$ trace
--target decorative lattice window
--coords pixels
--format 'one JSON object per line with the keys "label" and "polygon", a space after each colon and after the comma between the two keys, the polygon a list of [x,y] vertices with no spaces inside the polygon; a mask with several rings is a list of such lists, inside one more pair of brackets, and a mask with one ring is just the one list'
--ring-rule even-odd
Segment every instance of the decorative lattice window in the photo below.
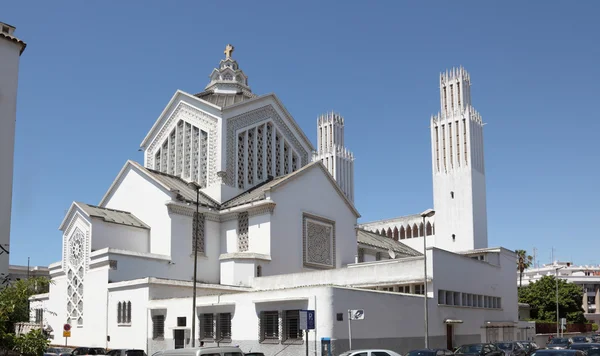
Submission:
{"label": "decorative lattice window", "polygon": [[244,148],[245,144],[244,140],[245,136],[245,133],[242,133],[238,135],[238,139],[237,162],[237,168],[238,172],[237,173],[238,187],[239,189],[243,189],[244,185],[244,152],[245,152]]}
{"label": "decorative lattice window", "polygon": [[205,253],[205,218],[203,214],[194,212],[193,224],[192,231],[192,254],[194,251],[195,245],[197,253]]}
{"label": "decorative lattice window", "polygon": [[184,159],[183,178],[189,178],[191,174],[191,151],[192,146],[191,137],[191,130],[192,132],[191,124],[185,122],[184,143],[185,141],[184,152]]}
{"label": "decorative lattice window", "polygon": [[200,329],[199,327],[200,335],[200,340],[212,340],[215,338],[214,327],[214,314],[204,313],[199,315],[199,321]]}
{"label": "decorative lattice window", "polygon": [[231,341],[232,337],[231,328],[231,320],[232,316],[231,313],[218,313],[217,332],[217,338],[221,341]]}
{"label": "decorative lattice window", "polygon": [[376,259],[376,261],[380,261],[382,257],[382,256],[381,252],[377,252],[375,257]]}
{"label": "decorative lattice window", "polygon": [[271,341],[279,341],[279,316],[277,311],[262,311],[260,314],[260,342]]}
{"label": "decorative lattice window", "polygon": [[243,212],[238,214],[238,251],[243,252],[248,251],[249,246],[248,239],[249,222],[248,221],[249,217],[248,216],[248,212]]}
{"label": "decorative lattice window", "polygon": [[279,134],[276,133],[275,141],[276,147],[276,151],[275,156],[276,162],[275,175],[278,176],[283,174],[281,163],[282,156],[281,155],[281,142],[282,140]]}
{"label": "decorative lattice window", "polygon": [[222,76],[223,80],[228,81],[233,81],[233,75],[230,73],[226,73]]}
{"label": "decorative lattice window", "polygon": [[153,315],[152,318],[152,324],[153,322],[152,328],[153,332],[152,337],[154,340],[159,339],[164,339],[164,331],[165,327],[164,325],[165,319],[165,315]]}
{"label": "decorative lattice window", "polygon": [[467,136],[466,119],[463,119],[463,134],[464,152],[465,164],[468,165],[468,147]]}
{"label": "decorative lattice window", "polygon": [[161,161],[161,172],[165,172],[166,174],[168,167],[168,140],[165,140],[161,150],[162,154]]}
{"label": "decorative lattice window", "polygon": [[39,324],[43,322],[44,318],[44,310],[40,308],[36,309],[35,310],[35,323]]}
{"label": "decorative lattice window", "polygon": [[200,150],[199,154],[200,162],[200,167],[201,171],[200,178],[198,182],[201,187],[204,188],[207,186],[207,175],[208,171],[207,167],[208,157],[208,134],[204,131],[200,131],[201,138],[200,143]]}
{"label": "decorative lattice window", "polygon": [[254,184],[254,137],[255,139],[254,129],[250,129],[247,133],[247,181],[250,187]]}
{"label": "decorative lattice window", "polygon": [[273,138],[272,134],[273,128],[271,124],[267,124],[266,127],[267,132],[266,135],[266,152],[267,160],[266,158],[267,170],[267,175],[269,176],[273,176],[273,155],[272,148],[273,150],[272,144]]}
{"label": "decorative lattice window", "polygon": [[68,250],[67,263],[68,267],[67,278],[67,311],[70,318],[76,320],[78,325],[83,325],[83,303],[84,281],[84,272],[86,241],[86,235],[78,228],[75,229],[68,241]]}
{"label": "decorative lattice window", "polygon": [[263,157],[264,145],[264,125],[262,125],[257,128],[257,146],[256,144],[257,153],[256,151],[257,157],[257,178],[260,182],[264,179],[263,176],[263,172],[264,166],[263,162],[264,156]]}
{"label": "decorative lattice window", "polygon": [[125,301],[121,302],[118,302],[117,307],[117,320],[118,324],[131,324],[131,302],[129,301]]}
{"label": "decorative lattice window", "polygon": [[298,163],[297,165],[298,161],[297,157],[294,153],[292,156],[292,172],[296,171],[298,168]]}
{"label": "decorative lattice window", "polygon": [[174,128],[169,137],[169,154],[168,169],[168,173],[173,175],[175,174],[176,156],[176,131]]}
{"label": "decorative lattice window", "polygon": [[175,172],[177,175],[181,175],[183,166],[183,147],[184,121],[180,120],[177,125],[176,130],[176,138],[177,136],[176,145],[176,167]]}
{"label": "decorative lattice window", "polygon": [[155,155],[154,169],[157,171],[161,171],[161,150],[159,149]]}
{"label": "decorative lattice window", "polygon": [[358,251],[358,261],[359,263],[364,262],[364,250],[363,248],[359,248]]}
{"label": "decorative lattice window", "polygon": [[199,154],[200,140],[200,136],[199,129],[193,126],[192,131],[192,181],[198,182],[199,178]]}
{"label": "decorative lattice window", "polygon": [[290,173],[289,151],[291,151],[290,150],[287,144],[284,144],[284,173],[286,174]]}

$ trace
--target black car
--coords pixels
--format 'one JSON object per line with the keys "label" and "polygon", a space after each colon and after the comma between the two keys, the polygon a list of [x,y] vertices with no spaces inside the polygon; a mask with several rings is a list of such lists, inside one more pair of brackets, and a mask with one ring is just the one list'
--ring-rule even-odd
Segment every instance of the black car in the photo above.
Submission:
{"label": "black car", "polygon": [[516,341],[519,343],[523,346],[528,356],[529,356],[534,352],[539,349],[540,349],[538,345],[535,342],[531,341]]}
{"label": "black car", "polygon": [[574,343],[586,343],[590,341],[589,338],[588,338],[584,336],[576,336],[571,338],[573,344]]}
{"label": "black car", "polygon": [[527,352],[522,344],[521,344],[517,342],[502,342],[498,343],[493,344],[496,346],[500,349],[504,351],[507,356],[527,356]]}
{"label": "black car", "polygon": [[146,354],[144,350],[136,349],[113,349],[106,353],[106,356],[146,356]]}
{"label": "black car", "polygon": [[586,353],[582,351],[578,350],[566,349],[540,349],[542,350],[538,350],[531,355],[534,356],[586,356]]}
{"label": "black car", "polygon": [[600,343],[590,343],[584,342],[586,343],[574,343],[569,346],[569,349],[584,351],[589,354],[589,350],[596,349],[600,349]]}
{"label": "black car", "polygon": [[[413,350],[408,352],[403,356],[451,356],[455,354],[451,351],[446,349],[416,349],[418,350]],[[245,354],[246,356],[249,354]]]}
{"label": "black car", "polygon": [[103,348],[91,347],[80,347],[78,348],[74,349],[72,353],[71,352],[72,356],[95,355],[105,355],[107,351]]}
{"label": "black car", "polygon": [[567,338],[559,338],[555,337],[550,340],[546,345],[548,349],[567,349],[571,343],[569,339]]}
{"label": "black car", "polygon": [[470,344],[464,345],[460,347],[456,350],[455,355],[483,356],[505,356],[504,350],[503,351],[493,344],[485,343],[481,343],[477,344]]}

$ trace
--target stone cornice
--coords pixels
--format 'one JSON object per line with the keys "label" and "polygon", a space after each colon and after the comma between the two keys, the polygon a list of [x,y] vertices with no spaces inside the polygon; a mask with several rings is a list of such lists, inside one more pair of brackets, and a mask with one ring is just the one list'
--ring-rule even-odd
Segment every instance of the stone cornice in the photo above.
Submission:
{"label": "stone cornice", "polygon": [[[273,202],[265,202],[258,205],[254,205],[247,208],[241,207],[233,211],[220,212],[216,211],[211,211],[205,208],[200,208],[200,211],[204,216],[206,220],[217,222],[224,222],[237,219],[239,213],[247,210],[249,217],[270,213],[272,213],[276,204]],[[195,211],[195,205],[189,205],[179,204],[175,202],[167,202],[168,211],[170,213],[192,217]]]}
{"label": "stone cornice", "polygon": [[260,260],[267,261],[271,261],[271,256],[269,255],[257,253],[249,252],[237,252],[235,253],[230,253],[222,254],[219,256],[219,260],[224,261],[222,260],[239,259]]}

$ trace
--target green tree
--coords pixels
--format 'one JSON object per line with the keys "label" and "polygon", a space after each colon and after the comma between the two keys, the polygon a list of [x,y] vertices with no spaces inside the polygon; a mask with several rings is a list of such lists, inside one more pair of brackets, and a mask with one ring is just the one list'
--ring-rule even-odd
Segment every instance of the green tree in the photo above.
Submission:
{"label": "green tree", "polygon": [[519,287],[522,287],[522,280],[523,272],[532,265],[533,260],[532,256],[528,255],[526,251],[524,250],[516,250],[515,252],[517,255],[517,269],[519,272]]}
{"label": "green tree", "polygon": [[[532,283],[525,287],[519,288],[518,292],[519,298],[519,302],[528,304],[532,307],[531,314],[532,318],[539,321],[552,322],[556,322],[556,280],[554,276],[545,276],[536,282]],[[583,313],[582,302],[583,293],[580,287],[572,283],[570,283],[558,278],[559,317],[566,318],[568,323],[584,323],[586,320]]]}
{"label": "green tree", "polygon": [[25,280],[19,280],[6,286],[0,290],[0,348],[7,352],[10,350],[16,351],[25,356],[35,356],[42,355],[48,346],[48,342],[47,338],[41,330],[34,330],[25,335],[15,336],[14,331],[14,327],[15,323],[29,321],[29,299],[32,295],[47,292],[50,281],[46,278],[36,277]]}

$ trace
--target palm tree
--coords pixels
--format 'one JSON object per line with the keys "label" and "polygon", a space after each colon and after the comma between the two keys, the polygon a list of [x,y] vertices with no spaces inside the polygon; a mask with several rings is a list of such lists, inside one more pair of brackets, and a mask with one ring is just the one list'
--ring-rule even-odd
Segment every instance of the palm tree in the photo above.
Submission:
{"label": "palm tree", "polygon": [[515,252],[517,255],[517,269],[519,272],[519,287],[523,286],[522,285],[522,280],[523,272],[532,265],[533,260],[532,256],[528,255],[526,251],[524,250],[516,250]]}

